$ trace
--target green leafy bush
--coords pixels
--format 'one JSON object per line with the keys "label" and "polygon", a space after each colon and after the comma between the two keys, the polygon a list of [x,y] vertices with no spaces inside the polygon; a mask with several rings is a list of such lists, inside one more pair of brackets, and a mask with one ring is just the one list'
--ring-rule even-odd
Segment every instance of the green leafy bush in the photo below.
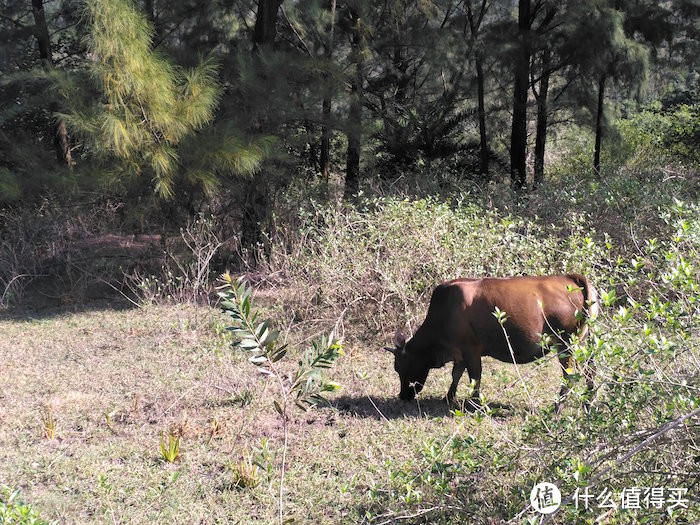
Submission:
{"label": "green leafy bush", "polygon": [[[589,252],[588,263],[595,267],[602,309],[587,343],[572,347],[574,357],[581,363],[594,354],[598,370],[596,396],[590,409],[584,409],[585,389],[577,384],[561,418],[549,409],[528,417],[515,447],[505,445],[494,433],[484,433],[476,437],[468,435],[438,436],[420,449],[418,459],[409,464],[389,464],[388,487],[374,489],[374,498],[367,512],[370,519],[389,508],[397,515],[407,507],[431,509],[431,522],[451,522],[457,514],[468,521],[485,518],[483,509],[502,517],[520,516],[525,524],[540,518],[527,504],[531,488],[540,481],[555,481],[567,503],[554,521],[558,523],[586,523],[595,521],[596,512],[575,507],[571,499],[576,490],[601,490],[603,486],[619,493],[627,487],[666,487],[667,494],[673,486],[687,489],[688,507],[643,509],[645,523],[697,523],[700,509],[692,505],[692,483],[685,474],[696,470],[696,459],[687,447],[695,440],[700,423],[700,366],[697,359],[700,348],[697,320],[700,316],[700,206],[679,201],[659,213],[661,221],[668,226],[666,237],[640,240],[633,253],[612,257],[607,247]],[[618,523],[636,523],[642,514],[623,512],[615,515]]]}
{"label": "green leafy bush", "polygon": [[[626,487],[691,487],[684,474],[696,470],[694,454],[688,450],[700,425],[700,368],[698,364],[700,304],[700,206],[688,199],[690,180],[662,182],[662,176],[646,172],[630,178],[625,172],[602,180],[568,175],[556,187],[544,188],[520,201],[494,200],[495,206],[469,194],[445,203],[436,198],[406,199],[383,197],[367,199],[346,207],[315,205],[301,212],[298,233],[274,244],[269,268],[297,289],[310,290],[298,305],[310,317],[321,317],[321,311],[344,311],[351,321],[372,329],[357,336],[380,340],[406,321],[414,328],[421,321],[433,287],[444,279],[465,276],[565,273],[573,270],[587,274],[598,290],[602,310],[586,343],[572,345],[571,352],[580,364],[594,356],[597,364],[596,393],[588,408],[585,385],[577,381],[560,417],[553,410],[532,408],[518,432],[505,439],[497,432],[479,430],[485,421],[496,419],[488,410],[467,417],[456,411],[455,416],[469,422],[452,435],[435,435],[427,442],[416,442],[411,461],[388,459],[384,471],[367,490],[368,501],[359,511],[369,523],[409,515],[432,523],[483,522],[494,515],[525,523],[540,520],[527,503],[534,483],[554,480],[567,499],[578,489],[606,487],[619,492]],[[686,509],[653,509],[642,517],[650,523],[696,522],[699,517],[697,507]],[[598,514],[575,508],[570,500],[553,520],[557,523],[594,522]],[[622,523],[635,523],[642,515],[621,512],[613,518]]]}
{"label": "green leafy bush", "polygon": [[[38,513],[34,510],[32,506],[24,503],[19,498],[19,491],[13,491],[9,486],[2,485],[0,488],[0,524],[15,525],[49,525],[50,522],[41,519]],[[59,522],[51,522],[52,525]]]}
{"label": "green leafy bush", "polygon": [[347,309],[347,314],[376,330],[381,330],[398,323],[401,318],[415,323],[419,308],[426,304],[435,285],[444,280],[462,276],[559,273],[573,270],[587,272],[593,270],[591,262],[600,254],[601,247],[590,239],[591,231],[580,214],[571,213],[566,237],[560,237],[549,227],[513,214],[503,214],[496,210],[487,210],[476,200],[465,195],[451,203],[428,197],[416,200],[380,197],[365,200],[359,206],[346,209],[333,206],[316,206],[310,211],[302,212],[298,238],[274,247],[269,270],[279,272],[315,295],[302,301],[312,308],[327,307],[339,312]]}
{"label": "green leafy bush", "polygon": [[658,102],[651,105],[631,118],[620,121],[619,127],[624,140],[639,157],[636,161],[644,164],[678,160],[697,167],[700,162],[700,104],[683,104],[667,109],[662,108]]}

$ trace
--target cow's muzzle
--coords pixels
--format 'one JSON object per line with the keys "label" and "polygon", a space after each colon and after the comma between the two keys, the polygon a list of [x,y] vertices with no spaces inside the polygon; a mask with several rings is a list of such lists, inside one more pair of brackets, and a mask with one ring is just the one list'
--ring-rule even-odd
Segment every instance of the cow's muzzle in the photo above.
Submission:
{"label": "cow's muzzle", "polygon": [[415,398],[415,394],[412,388],[410,391],[404,391],[402,390],[399,394],[399,399],[403,400],[404,401],[410,401],[414,399]]}

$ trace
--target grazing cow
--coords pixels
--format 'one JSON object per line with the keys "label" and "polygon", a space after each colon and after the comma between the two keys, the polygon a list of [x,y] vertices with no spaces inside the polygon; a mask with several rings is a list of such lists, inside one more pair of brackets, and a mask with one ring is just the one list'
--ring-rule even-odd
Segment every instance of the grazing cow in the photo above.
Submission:
{"label": "grazing cow", "polygon": [[[469,279],[457,279],[440,284],[433,292],[425,321],[407,343],[399,330],[395,336],[395,348],[386,348],[395,355],[395,369],[399,374],[401,386],[399,397],[403,400],[412,400],[422,389],[431,368],[438,368],[453,360],[452,382],[446,397],[448,401],[454,401],[459,381],[465,369],[476,385],[472,399],[473,404],[478,402],[483,356],[489,356],[504,362],[529,363],[543,356],[542,335],[549,333],[553,348],[562,351],[572,334],[578,332],[582,340],[588,330],[585,318],[595,318],[598,309],[596,292],[585,276],[576,274],[551,276]],[[572,365],[571,356],[564,350],[559,357],[565,380],[560,393],[560,401],[568,392],[568,370]],[[502,326],[494,315],[496,306],[507,315],[507,319]],[[593,370],[592,364],[587,371],[588,388],[592,389]]]}

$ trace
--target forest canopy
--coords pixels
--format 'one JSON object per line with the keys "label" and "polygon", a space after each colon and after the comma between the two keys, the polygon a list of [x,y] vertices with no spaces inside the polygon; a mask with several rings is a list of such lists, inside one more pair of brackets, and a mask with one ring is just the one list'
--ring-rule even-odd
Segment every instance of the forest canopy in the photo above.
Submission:
{"label": "forest canopy", "polygon": [[186,2],[117,0],[8,1],[1,4],[0,201],[6,204],[39,200],[48,193],[74,196],[93,190],[143,197],[153,193],[190,211],[212,206],[211,196],[225,194],[240,206],[248,240],[258,238],[252,230],[269,228],[265,194],[287,187],[291,180],[341,184],[347,197],[378,181],[389,184],[406,172],[419,172],[426,166],[478,184],[507,177],[516,190],[545,183],[561,137],[575,129],[586,136],[589,170],[603,176],[606,152],[620,146],[621,131],[632,118],[646,118],[637,138],[696,163],[698,134],[697,3],[685,0],[663,2],[586,0],[573,2],[460,0],[428,2],[351,0]]}

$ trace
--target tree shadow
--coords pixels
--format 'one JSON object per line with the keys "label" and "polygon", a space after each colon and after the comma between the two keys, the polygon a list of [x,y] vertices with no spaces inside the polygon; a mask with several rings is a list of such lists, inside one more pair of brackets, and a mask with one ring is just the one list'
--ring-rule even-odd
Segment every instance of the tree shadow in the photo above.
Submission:
{"label": "tree shadow", "polygon": [[54,319],[68,314],[72,314],[101,311],[124,311],[136,308],[134,304],[118,294],[114,294],[90,299],[74,303],[61,304],[57,301],[53,301],[32,297],[32,300],[25,301],[20,305],[14,306],[0,311],[0,321],[34,321]]}
{"label": "tree shadow", "polygon": [[[452,415],[456,409],[469,416],[470,412],[466,400],[459,400],[455,403],[449,405],[443,398],[433,397],[419,397],[411,401],[403,401],[395,397],[356,396],[344,395],[331,400],[331,405],[344,415],[381,420],[389,420],[405,418],[434,417],[443,417]],[[496,402],[489,402],[490,416],[497,418],[508,418],[514,413],[514,406]]]}

